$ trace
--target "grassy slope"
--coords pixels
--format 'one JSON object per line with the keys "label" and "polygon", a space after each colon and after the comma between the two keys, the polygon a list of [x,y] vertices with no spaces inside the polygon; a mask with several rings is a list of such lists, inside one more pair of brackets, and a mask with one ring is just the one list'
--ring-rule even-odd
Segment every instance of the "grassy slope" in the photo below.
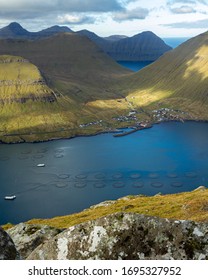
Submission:
{"label": "grassy slope", "polygon": [[[14,136],[6,137],[2,135],[8,134],[29,133],[32,131],[47,131],[47,129],[54,130],[60,130],[60,126],[65,124],[64,118],[62,116],[64,111],[60,101],[57,102],[52,90],[46,85],[42,76],[37,67],[21,57],[6,55],[0,56],[0,108],[0,134],[1,140],[10,141],[22,141],[19,137]],[[33,135],[29,135],[30,140],[35,140]],[[73,116],[70,116],[70,112],[67,112],[66,116],[73,118]],[[50,102],[51,99],[55,102]],[[28,101],[25,103],[24,99]],[[41,138],[44,139],[45,135]]]}
{"label": "grassy slope", "polygon": [[187,220],[201,221],[208,222],[208,189],[203,190],[198,190],[190,192],[167,195],[162,195],[149,197],[143,196],[129,196],[128,199],[122,198],[116,201],[112,205],[106,206],[92,207],[83,211],[82,212],[66,216],[51,218],[53,219],[33,219],[27,223],[34,224],[44,224],[60,228],[65,228],[87,221],[118,212],[132,212],[152,216],[156,216],[164,218]]}
{"label": "grassy slope", "polygon": [[[79,134],[88,134],[107,129],[109,127],[121,126],[121,124],[112,121],[112,117],[127,114],[133,108],[141,110],[137,117],[142,120],[152,120],[151,110],[163,107],[169,107],[189,112],[189,118],[200,120],[208,120],[208,55],[208,33],[204,33],[188,41],[177,48],[162,56],[159,60],[137,73],[130,72],[119,66],[88,39],[76,34],[62,34],[49,38],[36,41],[12,40],[0,40],[0,54],[7,54],[23,56],[37,66],[47,82],[48,86],[54,90],[58,101],[53,103],[33,102],[28,102],[24,104],[13,104],[5,106],[0,106],[1,114],[0,139],[9,142],[24,139],[28,141],[43,140],[59,137],[67,137]],[[104,119],[102,127],[96,125],[86,129],[79,129],[79,124],[98,120]],[[13,134],[22,133],[21,139]],[[13,135],[12,136],[2,137],[4,133]]]}
{"label": "grassy slope", "polygon": [[157,106],[161,107],[168,106],[187,111],[196,119],[208,119],[208,55],[207,57],[208,49],[208,31],[186,42],[177,48],[163,55],[160,59],[137,74],[134,74],[127,84],[130,89],[129,98],[134,97],[136,98],[131,101],[137,106],[152,107]]}
{"label": "grassy slope", "polygon": [[[208,120],[208,55],[208,31],[194,38],[189,40],[177,48],[165,54],[155,62],[137,73],[123,77],[117,85],[117,90],[133,105],[131,106],[146,113],[140,114],[141,119],[153,120],[151,110],[166,107],[188,112],[189,117],[186,116],[186,118],[198,120]],[[100,113],[106,108],[109,110],[116,107],[116,99],[110,100],[99,100],[87,103],[87,105],[92,107]],[[126,102],[123,99],[123,104]]]}
{"label": "grassy slope", "polygon": [[4,55],[0,57],[0,99],[6,103],[12,102],[12,99],[29,98],[32,94],[36,97],[42,98],[46,97],[50,95],[52,91],[44,82],[42,77],[37,67],[26,60],[20,57]]}
{"label": "grassy slope", "polygon": [[[0,43],[0,54],[23,56],[36,65],[47,82],[50,87],[54,91],[57,98],[57,102],[50,103],[46,102],[28,102],[24,104],[18,104],[16,103],[0,106],[1,114],[0,139],[6,142],[28,140],[26,141],[45,140],[58,137],[68,137],[83,133],[93,133],[101,128],[88,129],[86,132],[79,131],[78,126],[79,123],[90,121],[98,119],[97,110],[84,105],[89,101],[103,98],[116,98],[121,94],[111,86],[121,77],[127,75],[131,72],[121,67],[106,55],[87,38],[73,34],[62,34],[37,41],[11,40],[2,40]],[[11,74],[9,70],[5,72],[5,64],[0,69],[0,80],[6,79],[11,80]],[[108,120],[110,109],[101,116]],[[10,86],[11,94],[16,95],[15,89]],[[8,67],[15,69],[16,65],[14,63]],[[123,107],[119,105],[117,110],[122,111]],[[21,139],[14,134],[21,133]],[[12,136],[3,137],[4,133]],[[21,68],[21,73],[25,72],[24,68]],[[2,98],[7,98],[7,93]],[[115,114],[113,108],[111,114]],[[24,92],[21,89],[20,95]],[[32,73],[30,70],[31,78],[32,80]]]}

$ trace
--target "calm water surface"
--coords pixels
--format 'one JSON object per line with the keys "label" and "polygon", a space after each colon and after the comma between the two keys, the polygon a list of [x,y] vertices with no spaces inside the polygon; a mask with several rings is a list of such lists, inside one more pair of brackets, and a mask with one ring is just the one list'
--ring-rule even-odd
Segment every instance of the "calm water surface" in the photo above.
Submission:
{"label": "calm water surface", "polygon": [[[112,134],[106,134],[90,137],[80,137],[68,140],[62,140],[36,144],[0,145],[0,224],[11,222],[16,223],[37,217],[45,218],[77,212],[102,201],[110,199],[115,199],[130,194],[140,194],[153,195],[159,192],[166,193],[173,193],[192,190],[201,185],[208,185],[208,124],[191,122],[183,123],[172,122],[156,125],[152,128],[134,133],[124,137],[115,138]],[[13,201],[5,201],[3,196],[15,194],[17,198]],[[40,163],[44,163],[45,167],[36,167]]]}

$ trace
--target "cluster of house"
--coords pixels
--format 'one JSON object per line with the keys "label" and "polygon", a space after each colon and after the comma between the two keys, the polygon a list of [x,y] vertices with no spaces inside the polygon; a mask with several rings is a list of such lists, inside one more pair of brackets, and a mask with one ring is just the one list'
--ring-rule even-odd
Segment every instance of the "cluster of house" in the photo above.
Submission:
{"label": "cluster of house", "polygon": [[101,125],[103,121],[104,120],[99,120],[97,121],[91,122],[83,124],[80,124],[79,127],[82,128],[83,128],[94,125]]}
{"label": "cluster of house", "polygon": [[120,122],[137,121],[136,113],[138,112],[135,111],[130,111],[128,115],[115,117],[114,116],[113,120]]}
{"label": "cluster of house", "polygon": [[[154,119],[155,119],[160,122],[162,121],[169,120],[179,119],[181,118],[178,111],[177,111],[173,109],[165,108],[161,108],[157,110],[154,110],[152,111]],[[182,113],[184,112],[180,112],[180,114]]]}

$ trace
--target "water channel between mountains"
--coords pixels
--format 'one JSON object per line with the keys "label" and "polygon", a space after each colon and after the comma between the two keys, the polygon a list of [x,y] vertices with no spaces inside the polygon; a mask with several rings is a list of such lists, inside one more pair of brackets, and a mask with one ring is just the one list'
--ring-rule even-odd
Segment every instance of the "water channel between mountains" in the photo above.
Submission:
{"label": "water channel between mountains", "polygon": [[[207,186],[208,178],[208,123],[198,122],[171,122],[155,125],[149,129],[136,132],[123,137],[113,137],[113,134],[105,134],[89,137],[79,137],[67,140],[60,140],[35,144],[26,144],[0,145],[0,225],[8,222],[17,223],[33,218],[46,218],[73,213],[105,200],[114,199],[131,194],[135,195],[139,194],[154,195],[160,192],[166,194],[193,190],[201,185]],[[16,200],[8,201],[3,197],[16,194]],[[37,167],[42,163],[46,165],[43,167]]]}

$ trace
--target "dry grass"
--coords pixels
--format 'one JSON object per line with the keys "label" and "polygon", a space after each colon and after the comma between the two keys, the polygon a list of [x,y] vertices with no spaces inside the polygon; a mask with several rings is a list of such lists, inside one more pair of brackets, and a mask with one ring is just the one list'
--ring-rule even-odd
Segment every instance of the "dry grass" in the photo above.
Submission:
{"label": "dry grass", "polygon": [[204,190],[200,190],[184,193],[175,194],[167,195],[162,195],[149,197],[143,196],[130,196],[126,198],[122,198],[107,206],[92,207],[79,213],[61,217],[57,217],[50,219],[33,219],[27,223],[34,224],[44,224],[60,228],[65,228],[84,222],[102,217],[111,214],[118,212],[130,212],[171,219],[190,220],[201,222],[208,222],[208,189]]}

